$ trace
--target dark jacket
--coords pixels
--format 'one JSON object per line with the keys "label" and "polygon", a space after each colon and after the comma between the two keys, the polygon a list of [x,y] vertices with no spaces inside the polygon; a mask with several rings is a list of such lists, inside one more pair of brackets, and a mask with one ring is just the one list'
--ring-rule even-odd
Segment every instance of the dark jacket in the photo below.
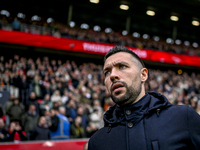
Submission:
{"label": "dark jacket", "polygon": [[7,114],[10,118],[10,121],[16,120],[20,120],[21,122],[21,116],[24,114],[25,110],[24,105],[20,104],[22,103],[16,104],[13,103],[10,107],[7,113]]}
{"label": "dark jacket", "polygon": [[3,128],[2,130],[0,127],[0,134],[3,134],[4,136],[4,138],[0,138],[0,142],[4,142],[9,141],[10,134],[7,130]]}
{"label": "dark jacket", "polygon": [[51,119],[51,126],[49,127],[50,131],[56,131],[58,127],[59,122],[59,118],[55,115],[56,116],[52,116]]}
{"label": "dark jacket", "polygon": [[27,133],[28,133],[32,132],[35,127],[36,127],[40,116],[36,113],[35,114],[31,114],[29,111],[25,113],[22,117],[22,126],[24,127],[24,131]]}
{"label": "dark jacket", "polygon": [[33,131],[30,136],[30,140],[50,140],[50,131],[48,127],[44,127],[38,124]]}
{"label": "dark jacket", "polygon": [[104,116],[105,126],[94,134],[89,141],[89,150],[178,150],[176,149],[186,150],[190,149],[191,150],[200,149],[200,117],[192,107],[186,106],[171,105],[164,96],[157,93],[148,93],[142,98],[137,102],[125,108],[121,108],[117,106],[113,106],[106,112]]}

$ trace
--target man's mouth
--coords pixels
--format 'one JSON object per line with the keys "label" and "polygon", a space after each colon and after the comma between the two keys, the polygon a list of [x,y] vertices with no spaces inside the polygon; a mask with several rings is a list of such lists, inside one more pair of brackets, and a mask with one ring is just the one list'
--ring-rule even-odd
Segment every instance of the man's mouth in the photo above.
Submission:
{"label": "man's mouth", "polygon": [[115,92],[119,91],[120,90],[124,87],[124,85],[120,83],[116,83],[112,85],[112,91]]}

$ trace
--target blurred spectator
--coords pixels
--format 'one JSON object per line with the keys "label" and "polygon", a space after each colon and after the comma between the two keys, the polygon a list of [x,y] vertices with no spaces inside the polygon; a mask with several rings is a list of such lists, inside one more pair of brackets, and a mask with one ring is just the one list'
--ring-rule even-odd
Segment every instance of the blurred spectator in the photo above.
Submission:
{"label": "blurred spectator", "polygon": [[50,140],[50,131],[46,123],[46,118],[43,116],[41,116],[37,125],[32,132],[30,136],[30,140]]}
{"label": "blurred spectator", "polygon": [[57,130],[53,131],[51,131],[51,139],[54,140],[58,140],[69,139],[70,137],[70,123],[68,119],[65,115],[66,115],[66,112],[65,107],[61,106],[58,109],[57,116],[59,119],[58,127]]}
{"label": "blurred spectator", "polygon": [[6,121],[6,117],[3,110],[1,103],[0,105],[0,118],[4,120],[4,123]]}
{"label": "blurred spectator", "polygon": [[89,122],[88,126],[86,128],[86,133],[87,137],[91,137],[98,129],[93,122]]}
{"label": "blurred spectator", "polygon": [[66,108],[66,115],[71,123],[72,123],[77,115],[76,109],[76,105],[75,100],[72,99],[70,100],[69,101],[65,108]]}
{"label": "blurred spectator", "polygon": [[25,113],[25,109],[23,104],[18,100],[20,99],[14,99],[16,100],[12,101],[12,104],[9,108],[7,112],[8,117],[9,115],[10,122],[15,121],[20,121],[21,123],[21,116]]}
{"label": "blurred spectator", "polygon": [[15,99],[14,95],[10,94],[9,100],[6,101],[3,107],[3,111],[5,115],[6,119],[6,127],[10,124],[9,120],[10,121],[9,117],[8,113],[7,115],[9,109],[13,103],[14,99]]}
{"label": "blurred spectator", "polygon": [[50,99],[50,95],[49,94],[45,94],[44,98],[40,104],[39,103],[41,111],[44,116],[44,112],[46,111],[50,111],[53,107],[53,104]]}
{"label": "blurred spectator", "polygon": [[20,28],[21,24],[17,17],[15,17],[12,23],[12,29],[16,31],[20,31]]}
{"label": "blurred spectator", "polygon": [[[27,62],[28,68],[27,73],[27,77],[28,81],[32,82],[32,79],[33,81],[35,74],[36,76],[36,72],[35,65],[32,58],[29,58]],[[36,78],[38,78],[37,76]]]}
{"label": "blurred spectator", "polygon": [[85,130],[87,126],[88,126],[89,122],[88,116],[85,114],[83,106],[81,106],[77,108],[77,115],[81,116],[82,117],[82,121],[81,123],[83,126]]}
{"label": "blurred spectator", "polygon": [[64,104],[68,103],[69,99],[69,92],[66,90],[64,90],[63,94],[61,99],[63,104]]}
{"label": "blurred spectator", "polygon": [[15,96],[13,97],[15,98],[19,98],[19,86],[20,80],[21,80],[19,75],[17,71],[15,72],[11,72],[11,73],[9,77],[10,90],[9,88],[10,92],[10,94]]}
{"label": "blurred spectator", "polygon": [[101,116],[102,116],[103,112],[103,110],[101,106],[100,101],[97,99],[96,98],[93,102],[93,109],[99,110],[98,111],[98,115]]}
{"label": "blurred spectator", "polygon": [[82,121],[82,117],[80,116],[76,116],[76,117],[73,124],[71,124],[70,129],[70,138],[86,138],[86,135],[85,130],[81,123]]}
{"label": "blurred spectator", "polygon": [[19,121],[12,121],[10,124],[9,128],[8,132],[9,130],[10,135],[8,139],[8,141],[15,141],[13,142],[17,143],[21,141],[27,141],[28,139],[26,136],[26,134],[24,130],[23,132],[21,125]]}
{"label": "blurred spectator", "polygon": [[35,75],[34,78],[34,79],[31,84],[31,91],[35,93],[36,97],[36,99],[42,99],[43,97],[43,92],[42,94],[43,89],[42,80],[41,82],[41,77],[39,75]]}
{"label": "blurred spectator", "polygon": [[95,108],[91,114],[90,113],[89,119],[92,124],[93,122],[93,124],[98,130],[101,126],[101,119],[102,119],[100,114],[99,116],[99,110]]}
{"label": "blurred spectator", "polygon": [[50,122],[50,126],[49,127],[50,131],[55,132],[57,130],[59,122],[59,119],[57,115],[57,110],[56,109],[58,108],[52,108],[50,111],[51,121]]}
{"label": "blurred spectator", "polygon": [[59,90],[55,90],[52,95],[51,98],[51,102],[57,102],[62,100],[62,98],[60,94],[60,91]]}
{"label": "blurred spectator", "polygon": [[46,120],[46,126],[50,127],[51,123],[51,117],[50,110],[46,110],[44,113],[44,116]]}
{"label": "blurred spectator", "polygon": [[27,76],[26,75],[22,75],[22,77],[19,83],[20,95],[22,104],[25,106],[28,104],[29,94],[29,90],[30,86],[29,88],[29,83],[27,79]]}
{"label": "blurred spectator", "polygon": [[0,119],[0,142],[6,142],[8,139],[10,135],[9,133],[5,128],[5,123],[3,119],[1,117]]}
{"label": "blurred spectator", "polygon": [[43,87],[43,95],[45,96],[47,93],[50,97],[53,93],[53,91],[52,91],[50,82],[46,82]]}
{"label": "blurred spectator", "polygon": [[36,108],[34,104],[31,104],[29,107],[28,111],[22,116],[22,126],[23,126],[28,138],[30,138],[30,135],[35,127],[36,127],[40,116],[39,115],[36,110]]}
{"label": "blurred spectator", "polygon": [[36,110],[37,114],[41,115],[41,111],[39,102],[37,101],[35,92],[32,91],[29,96],[28,105],[26,107],[26,112],[27,110],[28,109],[30,105],[35,105]]}

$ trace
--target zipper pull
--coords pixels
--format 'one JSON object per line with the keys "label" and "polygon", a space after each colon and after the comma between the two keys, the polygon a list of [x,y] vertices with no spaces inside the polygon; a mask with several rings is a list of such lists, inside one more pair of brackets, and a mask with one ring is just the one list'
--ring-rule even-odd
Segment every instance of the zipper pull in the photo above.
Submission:
{"label": "zipper pull", "polygon": [[157,115],[159,118],[160,109],[155,110],[157,111]]}
{"label": "zipper pull", "polygon": [[109,126],[107,130],[107,132],[108,134],[111,130],[111,124],[107,125]]}

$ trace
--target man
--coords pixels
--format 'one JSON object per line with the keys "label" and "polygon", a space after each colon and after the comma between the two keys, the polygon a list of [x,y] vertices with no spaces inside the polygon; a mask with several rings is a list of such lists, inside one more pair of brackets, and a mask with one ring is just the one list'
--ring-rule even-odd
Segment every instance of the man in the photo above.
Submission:
{"label": "man", "polygon": [[79,116],[76,116],[74,121],[70,126],[70,139],[71,139],[74,138],[72,139],[82,138],[86,138],[86,133],[84,128],[81,123],[82,121],[82,117],[78,115]]}
{"label": "man", "polygon": [[56,130],[54,131],[51,130],[50,135],[52,140],[58,140],[69,139],[70,135],[70,123],[68,119],[65,115],[66,115],[66,111],[64,106],[60,106],[58,109],[57,116],[59,119],[58,125]]}
{"label": "man", "polygon": [[8,108],[7,115],[8,115],[10,120],[8,121],[10,122],[15,121],[18,120],[16,121],[21,121],[21,116],[24,114],[25,110],[24,105],[18,100],[20,99],[14,99],[13,103],[12,104],[9,109]]}
{"label": "man", "polygon": [[200,116],[195,111],[195,110],[188,106],[175,106],[168,102],[168,100],[161,94],[153,92],[149,93],[145,93],[145,88],[144,84],[148,77],[148,71],[145,67],[141,59],[137,55],[127,48],[120,46],[115,46],[105,56],[103,72],[105,76],[105,80],[104,81],[112,99],[117,104],[113,106],[105,113],[104,118],[105,125],[90,138],[88,150],[166,150],[189,149],[191,150],[200,149]]}
{"label": "man", "polygon": [[46,123],[46,118],[43,116],[41,116],[37,125],[34,129],[30,136],[30,140],[50,140],[50,131]]}
{"label": "man", "polygon": [[32,104],[29,106],[29,110],[23,115],[22,116],[21,121],[22,119],[22,126],[24,127],[24,131],[25,131],[29,140],[30,136],[30,135],[34,129],[36,127],[40,116],[39,115],[36,111],[36,108],[34,104]]}
{"label": "man", "polygon": [[27,132],[23,131],[21,124],[21,122],[19,121],[12,121],[9,126],[9,127],[8,131],[10,135],[8,139],[6,140],[11,141],[12,141],[16,143],[20,142],[21,141],[27,141],[28,139],[26,135],[26,133]]}

